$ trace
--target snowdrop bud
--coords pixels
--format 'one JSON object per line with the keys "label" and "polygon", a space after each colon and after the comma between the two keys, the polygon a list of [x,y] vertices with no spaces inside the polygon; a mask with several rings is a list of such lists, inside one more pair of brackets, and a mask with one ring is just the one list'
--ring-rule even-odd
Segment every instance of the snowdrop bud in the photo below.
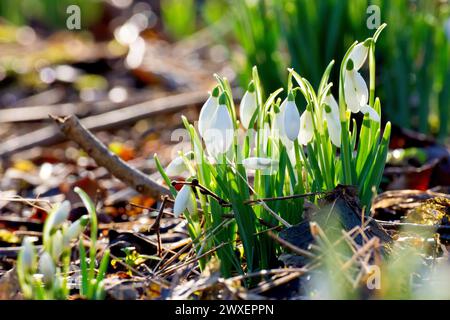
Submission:
{"label": "snowdrop bud", "polygon": [[175,199],[173,210],[174,215],[178,218],[190,205],[190,201],[192,201],[191,194],[191,187],[188,185],[184,185],[178,193]]}
{"label": "snowdrop bud", "polygon": [[248,90],[245,93],[241,101],[240,108],[240,119],[242,124],[245,129],[248,129],[251,120],[257,108],[257,105],[255,89],[253,81],[249,84]]}
{"label": "snowdrop bud", "polygon": [[[165,173],[170,177],[183,176],[187,175],[186,174],[189,170],[181,156],[178,156],[171,161],[167,167],[166,166]],[[187,153],[186,152],[185,156],[190,156],[194,153],[191,151]]]}
{"label": "snowdrop bud", "polygon": [[298,138],[300,143],[304,145],[308,144],[312,139],[314,132],[312,117],[311,111],[309,106],[308,105],[306,109],[303,113],[300,118],[300,130]]}
{"label": "snowdrop bud", "polygon": [[52,253],[52,257],[54,260],[55,261],[59,261],[59,257],[60,257],[62,253],[64,248],[63,245],[63,236],[60,230],[58,230],[52,237],[52,248],[51,246]]}
{"label": "snowdrop bud", "polygon": [[335,99],[331,93],[325,99],[325,118],[327,122],[328,130],[331,141],[336,147],[340,147],[341,143],[341,125],[339,115],[339,108],[337,103]]}
{"label": "snowdrop bud", "polygon": [[70,212],[70,202],[66,200],[62,202],[56,210],[52,211],[48,218],[46,219],[49,220],[45,223],[49,223],[50,227],[49,228],[50,230],[57,227],[67,220],[68,217]]}
{"label": "snowdrop bud", "polygon": [[22,264],[25,272],[32,269],[34,265],[35,261],[36,255],[35,249],[32,241],[30,237],[25,237],[23,241],[21,252],[20,255],[21,253]]}
{"label": "snowdrop bud", "polygon": [[358,71],[362,66],[366,60],[368,53],[370,42],[366,41],[362,43],[358,43],[352,50],[349,55],[349,63],[351,60],[353,66],[350,70],[354,70]]}
{"label": "snowdrop bud", "polygon": [[211,122],[210,126],[205,132],[204,140],[208,152],[214,157],[218,158],[216,157],[220,154],[226,153],[230,148],[233,142],[234,135],[234,131],[233,122],[230,114],[226,105],[226,96],[223,92],[219,99],[219,105],[215,114]]}
{"label": "snowdrop bud", "polygon": [[361,108],[361,112],[364,114],[368,114],[369,116],[373,121],[380,122],[380,117],[376,110],[369,106],[370,105],[366,105],[362,107]]}
{"label": "snowdrop bud", "polygon": [[[354,113],[359,112],[363,106],[367,105],[369,95],[367,86],[363,78],[359,72],[353,70],[351,71],[346,71],[345,75],[344,84],[344,95],[346,103],[349,109]],[[348,61],[351,62],[351,60]]]}
{"label": "snowdrop bud", "polygon": [[39,272],[43,275],[43,279],[44,283],[48,284],[52,282],[55,275],[56,269],[54,264],[52,258],[48,252],[44,252],[41,256],[40,258],[39,265]]}
{"label": "snowdrop bud", "polygon": [[247,169],[256,170],[261,170],[270,168],[274,162],[273,161],[273,160],[269,158],[255,157],[251,157],[244,159],[242,163]]}
{"label": "snowdrop bud", "polygon": [[89,217],[88,215],[84,215],[81,217],[76,221],[71,224],[64,234],[64,246],[68,246],[72,240],[78,238],[79,236],[84,230],[89,221]]}
{"label": "snowdrop bud", "polygon": [[219,88],[215,87],[212,92],[210,96],[204,104],[200,112],[199,116],[198,127],[200,136],[203,137],[205,132],[208,128],[215,113],[217,109],[219,92]]}
{"label": "snowdrop bud", "polygon": [[300,115],[296,105],[294,99],[292,92],[289,93],[288,101],[286,104],[284,112],[284,130],[286,135],[291,141],[295,141],[299,135],[300,127]]}

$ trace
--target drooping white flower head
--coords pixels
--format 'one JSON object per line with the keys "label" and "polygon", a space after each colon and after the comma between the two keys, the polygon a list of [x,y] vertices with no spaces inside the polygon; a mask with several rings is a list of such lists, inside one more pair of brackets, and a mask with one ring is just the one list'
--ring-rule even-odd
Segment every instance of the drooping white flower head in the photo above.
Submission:
{"label": "drooping white flower head", "polygon": [[331,141],[336,147],[341,147],[341,126],[339,114],[339,108],[337,103],[335,99],[331,93],[330,93],[325,97],[324,102],[325,120],[327,121],[328,131]]}
{"label": "drooping white flower head", "polygon": [[59,226],[64,222],[66,221],[69,215],[70,211],[70,202],[66,200],[59,205],[59,207],[52,211],[47,219],[49,220],[45,222],[51,226],[49,228],[50,230]]}
{"label": "drooping white flower head", "polygon": [[300,130],[300,115],[297,107],[295,103],[293,95],[291,91],[288,96],[288,100],[284,108],[284,131],[288,139],[294,142],[298,137]]}
{"label": "drooping white flower head", "polygon": [[219,88],[215,87],[207,100],[202,107],[199,115],[198,128],[200,136],[203,137],[203,136],[205,132],[208,128],[211,123],[211,121],[217,109],[218,104]]}
{"label": "drooping white flower head", "polygon": [[56,269],[54,264],[52,258],[48,252],[44,251],[44,252],[41,256],[39,262],[39,272],[43,275],[43,279],[44,283],[48,284],[52,282],[55,275]]}
{"label": "drooping white flower head", "polygon": [[209,154],[216,158],[221,154],[226,153],[230,148],[233,142],[234,134],[234,130],[233,121],[226,105],[226,96],[224,92],[219,99],[219,105],[209,127],[205,132],[203,138],[205,142],[206,148]]}
{"label": "drooping white flower head", "polygon": [[309,104],[305,110],[302,114],[300,118],[300,131],[298,136],[299,142],[300,144],[305,145],[306,145],[312,140],[314,132],[313,122],[312,115]]}
{"label": "drooping white flower head", "polygon": [[365,40],[365,42],[357,44],[350,53],[346,63],[346,68],[344,82],[344,95],[346,103],[351,112],[355,113],[360,112],[362,107],[368,105],[369,94],[366,82],[359,72],[358,72],[365,62],[367,58],[369,47],[369,42]]}
{"label": "drooping white flower head", "polygon": [[364,79],[358,71],[366,61],[370,43],[368,39],[367,41],[357,44],[352,50],[349,55],[346,66],[344,85],[344,94],[346,103],[349,109],[354,113],[361,112],[365,114],[368,114],[371,119],[378,122],[380,121],[380,116],[372,107],[368,105],[369,95],[369,91],[366,83]]}
{"label": "drooping white flower head", "polygon": [[184,185],[178,193],[175,199],[173,210],[174,215],[178,218],[186,209],[192,209],[193,204],[192,203],[191,187],[188,185]]}
{"label": "drooping white flower head", "polygon": [[289,150],[293,147],[293,143],[292,142],[286,135],[284,125],[284,117],[285,113],[284,113],[286,105],[288,101],[287,97],[281,104],[279,108],[279,112],[275,114],[274,119],[273,117],[272,132],[272,137],[276,140],[280,139],[283,145]]}
{"label": "drooping white flower head", "polygon": [[241,101],[240,108],[240,120],[244,128],[247,129],[249,128],[250,122],[257,108],[257,104],[255,88],[253,81],[252,80],[249,85],[247,90],[244,95]]}
{"label": "drooping white flower head", "polygon": [[[170,177],[186,177],[186,174],[190,173],[189,172],[189,170],[186,164],[181,156],[177,156],[171,161],[167,167],[166,166],[165,173]],[[194,154],[190,151],[186,153],[183,156],[190,157]]]}
{"label": "drooping white flower head", "polygon": [[369,50],[369,44],[365,42],[361,42],[356,45],[355,46],[350,53],[348,59],[352,60],[355,71],[359,71],[360,69],[364,64],[366,60]]}
{"label": "drooping white flower head", "polygon": [[86,226],[89,221],[89,217],[88,215],[84,215],[70,225],[68,229],[65,231],[63,240],[64,246],[68,246],[72,240],[73,240],[79,237],[79,236],[84,230]]}
{"label": "drooping white flower head", "polygon": [[55,234],[52,237],[52,257],[54,261],[58,261],[62,253],[64,248],[63,243],[63,236],[61,231],[59,230],[57,230]]}
{"label": "drooping white flower head", "polygon": [[36,251],[32,241],[30,237],[25,237],[23,241],[22,247],[21,254],[22,265],[24,269],[24,271],[32,270],[32,269],[35,264],[36,255]]}

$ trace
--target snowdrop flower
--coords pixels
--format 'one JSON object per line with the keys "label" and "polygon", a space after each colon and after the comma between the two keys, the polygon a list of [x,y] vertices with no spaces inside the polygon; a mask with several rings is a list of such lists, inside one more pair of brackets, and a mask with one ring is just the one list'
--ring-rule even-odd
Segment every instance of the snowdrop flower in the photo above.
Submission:
{"label": "snowdrop flower", "polygon": [[259,170],[268,169],[274,164],[273,160],[269,158],[255,157],[250,157],[243,160],[242,163],[247,169],[255,170]]}
{"label": "snowdrop flower", "polygon": [[300,115],[294,100],[293,92],[289,92],[288,100],[284,108],[284,130],[287,137],[289,139],[294,142],[298,137],[300,130]]}
{"label": "snowdrop flower", "polygon": [[70,202],[66,200],[61,203],[58,208],[51,213],[48,218],[50,220],[46,223],[49,223],[49,230],[50,230],[57,227],[67,220],[68,216],[70,212]]}
{"label": "snowdrop flower", "polygon": [[210,126],[205,132],[204,139],[207,151],[211,155],[216,158],[221,154],[226,153],[230,148],[233,142],[234,132],[233,122],[230,114],[226,105],[226,97],[224,92],[219,99],[219,105],[215,114],[211,122]]}
{"label": "snowdrop flower", "polygon": [[249,83],[248,90],[247,90],[244,95],[241,101],[240,108],[240,119],[242,124],[245,129],[249,129],[250,122],[257,108],[257,105],[255,87],[253,81]]}
{"label": "snowdrop flower", "polygon": [[346,66],[344,86],[344,92],[345,100],[349,109],[354,113],[360,112],[361,107],[367,105],[369,95],[367,86],[361,74],[358,72],[365,62],[368,54],[368,43],[364,42],[362,43],[358,43],[352,50],[349,55]]}
{"label": "snowdrop flower", "polygon": [[198,124],[198,128],[200,136],[203,137],[205,132],[208,128],[215,113],[217,109],[218,104],[219,88],[215,87],[212,92],[210,96],[204,104],[200,111]]}
{"label": "snowdrop flower", "polygon": [[349,55],[348,60],[352,60],[354,68],[358,72],[365,62],[368,54],[369,48],[369,43],[363,42],[359,43],[354,47]]}
{"label": "snowdrop flower", "polygon": [[173,210],[174,215],[178,218],[181,214],[182,213],[187,209],[191,212],[193,211],[194,205],[191,193],[191,187],[188,185],[184,185],[178,193],[175,199]]}
{"label": "snowdrop flower", "polygon": [[286,135],[284,128],[284,117],[285,113],[284,113],[286,105],[288,101],[287,97],[282,103],[279,108],[279,112],[275,114],[273,121],[272,128],[272,136],[276,139],[280,139],[283,145],[289,150],[293,147],[293,143],[292,142]]}
{"label": "snowdrop flower", "polygon": [[338,104],[331,93],[326,96],[324,101],[325,105],[325,120],[327,121],[328,131],[331,141],[336,147],[341,147],[341,127]]}
{"label": "snowdrop flower", "polygon": [[309,105],[308,105],[305,110],[302,114],[300,118],[300,131],[298,137],[300,144],[305,145],[309,143],[312,139],[314,132],[312,115],[311,110]]}
{"label": "snowdrop flower", "polygon": [[63,236],[60,230],[58,230],[52,237],[52,259],[53,257],[54,261],[58,261],[62,253],[64,248],[63,245]]}
{"label": "snowdrop flower", "polygon": [[[178,156],[172,160],[166,168],[165,171],[168,176],[171,177],[182,176],[180,177],[186,176],[186,174],[189,170],[181,156]],[[194,154],[191,150],[185,154],[185,156],[190,157]]]}
{"label": "snowdrop flower", "polygon": [[348,107],[353,113],[358,113],[363,106],[367,105],[368,101],[369,94],[367,86],[364,79],[361,75],[354,67],[353,60],[349,59],[347,63],[347,68],[345,72],[344,91],[345,100]]}
{"label": "snowdrop flower", "polygon": [[77,220],[71,224],[64,234],[64,238],[63,240],[64,246],[68,246],[72,240],[77,238],[84,230],[86,226],[89,221],[89,219],[88,215],[84,215]]}
{"label": "snowdrop flower", "polygon": [[39,271],[43,276],[44,283],[48,284],[51,283],[55,275],[56,269],[51,257],[49,253],[45,251],[41,256],[40,260],[39,261]]}
{"label": "snowdrop flower", "polygon": [[379,122],[380,118],[377,112],[373,108],[368,105],[369,93],[366,82],[359,72],[358,72],[366,60],[369,48],[369,43],[368,41],[357,44],[350,53],[347,62],[345,74],[344,91],[345,100],[348,107],[353,113],[361,112],[368,115],[373,120]]}
{"label": "snowdrop flower", "polygon": [[31,270],[33,267],[35,263],[36,254],[34,246],[32,241],[30,237],[25,237],[23,241],[23,245],[21,253],[22,264],[24,269],[24,271]]}

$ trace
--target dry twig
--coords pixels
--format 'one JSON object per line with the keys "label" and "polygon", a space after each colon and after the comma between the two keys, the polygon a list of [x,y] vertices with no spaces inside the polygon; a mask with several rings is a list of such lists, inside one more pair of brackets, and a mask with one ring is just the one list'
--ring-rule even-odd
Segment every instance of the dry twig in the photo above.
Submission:
{"label": "dry twig", "polygon": [[69,116],[64,118],[54,117],[53,118],[67,138],[75,142],[91,157],[95,160],[98,165],[104,167],[114,176],[141,194],[156,198],[162,194],[165,195],[170,194],[169,189],[152,180],[148,176],[132,167],[112,152],[81,124],[76,116]]}

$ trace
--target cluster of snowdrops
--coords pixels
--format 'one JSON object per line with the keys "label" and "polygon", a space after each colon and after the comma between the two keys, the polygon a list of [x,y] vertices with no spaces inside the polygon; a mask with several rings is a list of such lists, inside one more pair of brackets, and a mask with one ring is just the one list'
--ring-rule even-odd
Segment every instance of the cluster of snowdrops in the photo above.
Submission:
{"label": "cluster of snowdrops", "polygon": [[[183,213],[187,221],[189,232],[198,254],[220,245],[217,251],[223,276],[264,269],[271,266],[280,248],[264,232],[271,226],[296,224],[302,220],[304,199],[295,195],[310,194],[309,201],[317,201],[315,194],[331,190],[338,184],[352,185],[357,187],[362,204],[368,209],[379,185],[386,159],[390,134],[390,122],[382,129],[380,125],[380,101],[375,96],[375,44],[384,24],[370,38],[352,44],[343,59],[339,73],[338,100],[333,95],[331,89],[333,84],[328,82],[334,61],[326,69],[317,90],[294,70],[289,69],[287,89],[281,99],[283,89],[276,90],[264,100],[256,66],[253,72],[253,78],[241,100],[238,119],[231,88],[227,80],[216,75],[218,83],[201,109],[197,129],[183,117],[183,122],[189,133],[192,148],[189,152],[181,153],[164,169],[155,155],[159,171],[175,197],[174,212],[177,217]],[[367,65],[369,73],[368,84],[361,73]],[[362,114],[360,125],[351,115]],[[184,177],[184,181],[171,181],[177,177]],[[177,183],[183,185],[179,191],[174,187]],[[199,265],[204,266],[208,261],[202,260]]]}

